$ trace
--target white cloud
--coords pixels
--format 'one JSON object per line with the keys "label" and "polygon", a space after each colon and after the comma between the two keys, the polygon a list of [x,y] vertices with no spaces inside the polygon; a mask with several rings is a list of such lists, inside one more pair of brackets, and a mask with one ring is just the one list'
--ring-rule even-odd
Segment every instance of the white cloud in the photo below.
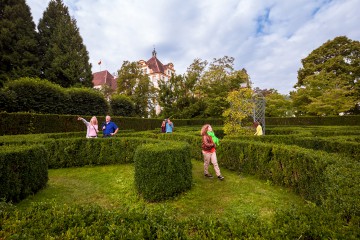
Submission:
{"label": "white cloud", "polygon": [[[291,1],[275,0],[227,0],[223,1],[213,0],[202,1],[178,0],[167,1],[163,0],[115,0],[111,1],[99,0],[62,0],[69,9],[70,15],[76,19],[82,37],[87,48],[94,71],[99,71],[98,60],[102,60],[101,70],[107,69],[112,73],[119,69],[123,61],[149,60],[154,44],[159,57],[164,64],[171,62],[175,65],[178,74],[184,73],[195,58],[199,58],[210,61],[214,58],[219,58],[227,55],[235,58],[236,69],[246,68],[255,87],[276,89],[281,93],[288,94],[292,89],[297,80],[297,71],[301,66],[301,59],[328,40],[344,34],[354,40],[360,40],[360,31],[357,25],[360,20],[358,12],[360,8],[360,0],[295,0]],[[49,3],[49,0],[26,0],[32,12],[36,24]]]}

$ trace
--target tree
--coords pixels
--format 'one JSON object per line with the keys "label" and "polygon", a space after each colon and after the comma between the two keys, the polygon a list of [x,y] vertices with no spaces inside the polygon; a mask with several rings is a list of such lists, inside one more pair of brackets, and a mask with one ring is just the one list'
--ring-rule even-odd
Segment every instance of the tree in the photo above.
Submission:
{"label": "tree", "polygon": [[184,83],[185,89],[185,96],[190,96],[194,97],[198,92],[196,92],[197,85],[198,86],[199,86],[201,78],[202,78],[206,67],[207,67],[208,63],[206,60],[202,60],[198,58],[194,59],[193,63],[187,68],[187,71],[185,77],[185,85]]}
{"label": "tree", "polygon": [[178,93],[179,93],[177,82],[181,76],[171,76],[171,77],[167,82],[163,79],[158,81],[158,88],[159,86],[158,95],[159,103],[162,108],[161,115],[163,117],[173,117],[174,113],[175,113],[179,110],[177,109],[176,108],[176,103],[178,99]]}
{"label": "tree", "polygon": [[233,135],[246,134],[250,131],[245,128],[245,120],[247,117],[252,115],[254,108],[254,102],[252,98],[254,92],[249,88],[243,88],[239,90],[235,90],[229,93],[227,99],[226,99],[230,106],[227,110],[224,111],[223,115],[225,118],[224,129],[224,133],[228,135]]}
{"label": "tree", "polygon": [[226,56],[218,59],[214,58],[214,62],[210,63],[209,68],[204,73],[201,79],[198,88],[199,95],[204,96],[207,106],[205,112],[205,116],[212,117],[221,117],[223,112],[229,107],[229,103],[226,100],[229,92],[240,89],[242,83],[245,83],[249,84],[249,78],[247,73],[245,69],[235,71],[234,66],[234,58]]}
{"label": "tree", "polygon": [[360,42],[351,40],[344,36],[340,36],[328,41],[318,48],[313,51],[306,58],[302,59],[302,63],[303,67],[298,70],[298,81],[295,87],[297,91],[291,92],[291,97],[297,110],[297,115],[316,115],[320,116],[337,115],[342,112],[346,112],[353,113],[360,103]]}
{"label": "tree", "polygon": [[115,94],[116,90],[115,90],[110,86],[106,84],[105,84],[103,85],[102,85],[100,89],[96,89],[104,96],[104,98],[109,100],[110,98],[111,100],[112,95]]}
{"label": "tree", "polygon": [[293,116],[292,103],[292,102],[289,96],[284,95],[280,94],[275,90],[273,88],[273,92],[268,94],[265,96],[266,102],[265,116],[268,117],[289,117]]}
{"label": "tree", "polygon": [[178,118],[216,117],[221,118],[223,113],[230,105],[226,102],[226,98],[229,92],[240,88],[243,83],[249,84],[249,77],[245,69],[239,70],[235,70],[233,66],[234,58],[225,56],[226,57],[216,59],[208,65],[208,62],[200,59],[195,59],[192,64],[188,67],[186,74],[182,76],[176,76],[172,78],[167,82],[163,81],[159,81],[159,100],[163,109],[164,116],[172,116]]}
{"label": "tree", "polygon": [[22,77],[37,77],[39,73],[37,46],[38,46],[36,36],[35,26],[31,14],[30,9],[24,0],[0,0],[0,86],[3,86],[4,83],[9,80],[13,80]]}
{"label": "tree", "polygon": [[200,59],[195,59],[191,65],[187,69],[187,73],[183,75],[173,76],[166,84],[164,81],[160,81],[159,86],[160,87],[159,94],[159,99],[162,104],[164,113],[162,114],[165,116],[171,116],[177,118],[190,118],[199,117],[203,116],[206,108],[206,104],[200,98],[199,91],[195,90],[199,84],[200,80],[203,75],[205,67],[207,66],[207,62]]}
{"label": "tree", "polygon": [[93,87],[92,78],[91,65],[89,62],[89,57],[78,28],[76,24],[76,20],[71,18],[67,7],[63,4],[62,0],[51,0],[48,6],[38,24],[39,40],[40,45],[39,47],[41,62],[41,77],[47,79],[64,87],[78,86]]}
{"label": "tree", "polygon": [[153,114],[154,110],[153,109],[154,107],[152,99],[155,98],[155,89],[147,74],[142,73],[141,69],[136,62],[124,61],[121,68],[118,72],[118,79],[117,81],[118,85],[117,94],[123,94],[130,97],[130,99],[134,102],[135,106],[135,115],[142,117],[147,117]]}

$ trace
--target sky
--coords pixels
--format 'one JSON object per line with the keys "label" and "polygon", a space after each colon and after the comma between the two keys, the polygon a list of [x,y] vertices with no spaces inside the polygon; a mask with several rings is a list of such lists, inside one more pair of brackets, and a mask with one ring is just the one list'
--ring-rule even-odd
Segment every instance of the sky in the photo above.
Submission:
{"label": "sky", "polygon": [[[198,58],[209,62],[225,56],[233,57],[235,70],[247,69],[253,88],[268,89],[274,88],[283,95],[295,90],[294,86],[297,82],[297,71],[302,67],[301,60],[306,57],[314,50],[327,41],[339,36],[346,36],[350,39],[360,41],[360,13],[360,0],[173,0],[63,0],[64,4],[68,7],[71,17],[76,19],[84,44],[88,50],[93,72],[108,70],[112,75],[120,69],[124,61],[130,61],[149,60],[152,56],[152,52],[155,48],[159,60],[164,64],[173,63],[177,74],[184,74],[193,61]],[[26,0],[36,25],[39,21],[51,0]],[[101,59],[102,65],[97,64]]]}

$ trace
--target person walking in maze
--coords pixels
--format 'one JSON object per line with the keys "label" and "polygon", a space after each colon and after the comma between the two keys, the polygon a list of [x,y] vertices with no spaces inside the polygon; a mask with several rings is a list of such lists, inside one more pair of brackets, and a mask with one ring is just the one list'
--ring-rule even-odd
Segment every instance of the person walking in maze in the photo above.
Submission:
{"label": "person walking in maze", "polygon": [[218,165],[216,153],[216,148],[219,144],[219,139],[216,137],[210,124],[206,124],[201,128],[202,142],[202,151],[204,159],[204,173],[205,177],[212,178],[214,177],[209,173],[208,169],[210,162],[213,164],[216,175],[219,180],[224,180],[224,178],[221,174],[220,169]]}

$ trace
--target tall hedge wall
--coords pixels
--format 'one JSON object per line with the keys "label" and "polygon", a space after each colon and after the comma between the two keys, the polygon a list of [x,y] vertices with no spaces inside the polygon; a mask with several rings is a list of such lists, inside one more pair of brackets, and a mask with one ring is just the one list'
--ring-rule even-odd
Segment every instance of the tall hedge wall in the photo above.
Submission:
{"label": "tall hedge wall", "polygon": [[298,146],[256,142],[256,141],[223,140],[217,152],[220,165],[228,169],[238,171],[257,176],[262,179],[270,180],[274,184],[290,188],[306,199],[331,208],[334,212],[341,213],[344,217],[349,218],[360,216],[360,199],[353,196],[359,196],[360,192],[360,163],[351,159],[335,154],[331,154],[321,151],[316,151],[309,149],[305,149]]}
{"label": "tall hedge wall", "polygon": [[295,125],[304,126],[308,125],[331,126],[343,126],[360,125],[360,115],[354,115],[350,116],[340,116],[318,117],[296,117],[282,118],[278,118],[274,117],[266,118],[266,125],[277,126],[281,125],[284,126],[297,126]]}
{"label": "tall hedge wall", "polygon": [[83,115],[87,114],[92,115],[104,115],[109,112],[109,106],[105,98],[100,92],[90,88],[64,88],[47,80],[36,78],[20,78],[20,79],[12,81],[6,83],[4,88],[0,90],[0,111],[13,112],[27,112],[57,114],[76,114]]}
{"label": "tall hedge wall", "polygon": [[[30,113],[10,113],[2,112],[0,115],[0,135],[12,135],[36,133],[53,133],[70,132],[85,131],[85,126],[82,122],[77,120],[77,115],[40,114]],[[138,118],[122,117],[112,116],[112,121],[117,124],[120,130],[132,130],[139,131],[159,129],[160,130],[162,119]],[[176,132],[176,127],[192,125],[201,125],[207,123],[214,125],[221,125],[223,120],[215,119],[173,119]],[[100,126],[105,120],[105,115],[103,116],[97,116]],[[91,116],[83,116],[85,119],[90,120]]]}
{"label": "tall hedge wall", "polygon": [[45,146],[39,145],[34,145],[32,146],[6,146],[0,147],[0,177],[1,181],[0,188],[0,198],[9,201],[17,202],[25,198],[29,195],[36,192],[44,187],[48,180],[47,154]]}

